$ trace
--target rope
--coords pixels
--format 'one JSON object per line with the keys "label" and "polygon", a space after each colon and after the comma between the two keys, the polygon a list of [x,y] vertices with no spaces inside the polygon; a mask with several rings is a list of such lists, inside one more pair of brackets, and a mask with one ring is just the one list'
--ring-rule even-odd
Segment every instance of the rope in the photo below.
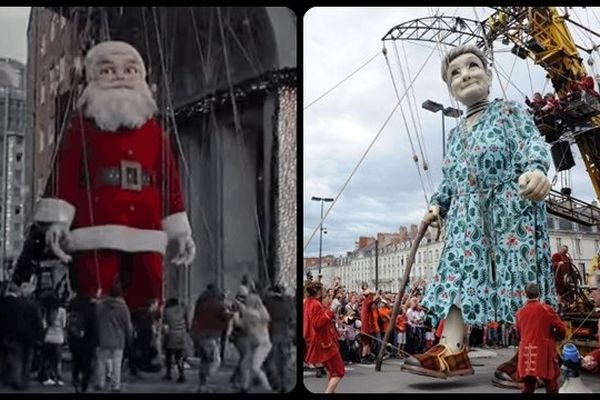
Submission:
{"label": "rope", "polygon": [[[492,59],[492,67],[497,72],[495,73],[499,76],[497,77],[500,78],[500,76],[496,67],[496,63],[493,57],[493,53],[492,49],[489,48],[487,41],[484,41],[485,48]],[[498,80],[499,84],[505,99],[508,99],[505,89],[502,84],[502,83],[499,78]],[[481,20],[480,19],[477,12],[476,7],[472,7],[477,20]],[[507,81],[510,82],[510,80]]]}
{"label": "rope", "polygon": [[[418,163],[418,158],[410,132],[404,111],[400,107],[402,118],[407,134],[413,155],[413,159],[415,163],[419,177],[426,203],[429,205],[423,178]],[[400,103],[400,97],[390,64],[387,55],[387,51],[384,46],[383,52],[388,70],[389,70],[396,96]],[[404,85],[405,94],[407,93],[406,86]]]}
{"label": "rope", "polygon": [[[396,110],[400,106],[402,99],[407,95],[406,91],[401,97],[399,102],[394,107],[384,122],[382,126],[373,139],[346,181],[338,194],[337,194],[332,203],[328,208],[325,214],[319,223],[312,232],[303,248],[305,251],[321,225],[325,220],[331,210],[337,202],[339,198],[358,169],[368,153],[382,132]],[[427,58],[411,83],[410,82],[409,89],[413,85],[416,80],[423,70],[429,60],[433,54],[435,49],[434,48]]]}
{"label": "rope", "polygon": [[364,63],[357,69],[343,79],[338,83],[324,93],[316,99],[303,108],[303,111],[307,109],[325,96],[335,89],[352,76],[367,65],[379,55],[379,51],[377,53]]}
{"label": "rope", "polygon": [[[231,71],[229,57],[224,34],[224,30],[221,12],[221,7],[216,8],[218,21],[223,51],[225,60],[226,74],[232,105],[236,136],[241,143],[242,141],[242,146],[237,146],[239,151],[238,154],[243,165],[247,163],[248,160],[242,150],[243,142],[243,135],[236,100],[233,91],[233,86],[231,78]],[[255,227],[256,227],[258,235],[259,249],[261,250],[263,270],[264,275],[270,287],[271,283],[267,263],[267,257],[260,227],[260,222],[256,208],[254,208]]]}

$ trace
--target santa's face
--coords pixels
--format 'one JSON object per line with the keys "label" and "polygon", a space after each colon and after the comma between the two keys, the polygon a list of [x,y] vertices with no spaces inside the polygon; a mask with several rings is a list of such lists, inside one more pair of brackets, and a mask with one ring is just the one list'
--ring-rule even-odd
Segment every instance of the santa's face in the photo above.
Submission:
{"label": "santa's face", "polygon": [[125,52],[113,52],[100,57],[96,65],[96,70],[97,82],[99,87],[108,90],[115,89],[134,90],[143,80],[141,72],[142,67],[136,57],[129,53]]}
{"label": "santa's face", "polygon": [[475,54],[467,53],[459,56],[452,60],[449,65],[447,71],[447,80],[450,84],[450,91],[453,96],[464,105],[469,106],[487,98],[488,97],[491,84],[491,74],[485,69],[481,60]]}
{"label": "santa's face", "polygon": [[90,66],[89,82],[80,100],[80,104],[83,108],[84,115],[93,119],[100,129],[113,132],[121,128],[137,128],[143,125],[156,112],[157,108],[151,92],[144,78],[144,68],[138,55],[121,46],[115,46],[114,48],[104,49],[100,54],[96,54],[94,61]]}

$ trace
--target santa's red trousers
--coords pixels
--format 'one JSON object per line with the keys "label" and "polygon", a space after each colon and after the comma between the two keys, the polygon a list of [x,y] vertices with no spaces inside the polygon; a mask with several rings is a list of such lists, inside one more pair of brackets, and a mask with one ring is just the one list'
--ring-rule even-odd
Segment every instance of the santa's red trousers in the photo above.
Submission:
{"label": "santa's red trousers", "polygon": [[79,292],[94,297],[99,287],[103,295],[108,294],[112,285],[117,279],[121,280],[125,300],[130,310],[134,310],[148,306],[151,300],[156,299],[161,305],[163,301],[163,255],[156,252],[147,252],[129,253],[111,250],[96,250],[92,251],[82,251],[74,254],[74,266]]}

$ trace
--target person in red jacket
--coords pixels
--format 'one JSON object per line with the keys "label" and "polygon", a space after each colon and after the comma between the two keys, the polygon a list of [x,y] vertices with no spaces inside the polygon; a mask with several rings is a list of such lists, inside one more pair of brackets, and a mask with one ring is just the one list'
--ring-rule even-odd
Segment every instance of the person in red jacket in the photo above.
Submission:
{"label": "person in red jacket", "polygon": [[336,313],[330,307],[332,298],[328,297],[323,298],[323,286],[321,282],[313,282],[308,285],[306,290],[308,296],[305,300],[303,313],[305,324],[305,342],[307,347],[305,357],[305,362],[313,364],[323,364],[327,372],[328,378],[325,393],[334,393],[339,383],[345,374],[345,370],[344,363],[342,359],[338,342],[338,335],[333,320]]}
{"label": "person in red jacket", "polygon": [[520,338],[518,354],[518,376],[522,378],[524,385],[521,393],[534,393],[538,377],[544,381],[547,393],[558,393],[559,388],[557,380],[560,374],[560,369],[557,356],[557,340],[563,339],[567,329],[556,312],[548,305],[539,301],[540,291],[538,284],[530,283],[525,287],[525,293],[528,299],[526,304],[516,312],[516,325]]}
{"label": "person in red jacket", "polygon": [[375,337],[379,330],[377,320],[375,317],[376,304],[375,306],[375,292],[367,287],[363,293],[364,297],[361,306],[360,318],[362,323],[361,332],[367,333],[364,335],[360,335],[363,346],[362,351],[362,363],[368,363],[373,360],[368,358],[370,357],[373,343],[371,336]]}
{"label": "person in red jacket", "polygon": [[[600,348],[588,354],[583,358],[582,363],[582,368],[595,373],[600,373]],[[589,285],[589,289],[592,299],[597,307],[600,307],[600,271],[596,271],[590,276]],[[598,326],[598,340],[600,340],[600,320]]]}

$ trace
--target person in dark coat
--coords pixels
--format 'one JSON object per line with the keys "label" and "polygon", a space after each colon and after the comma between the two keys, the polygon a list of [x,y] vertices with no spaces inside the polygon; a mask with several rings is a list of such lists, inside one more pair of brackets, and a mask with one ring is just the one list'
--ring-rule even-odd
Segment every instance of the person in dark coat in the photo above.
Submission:
{"label": "person in dark coat", "polygon": [[6,362],[10,366],[9,373],[8,382],[13,389],[18,390],[26,389],[28,386],[33,355],[33,349],[36,343],[41,342],[44,336],[44,331],[42,323],[41,313],[36,303],[30,297],[33,292],[26,282],[20,290],[16,285],[11,285],[4,306],[7,311],[6,319],[1,322],[5,325],[5,338],[7,346]]}
{"label": "person in dark coat", "polygon": [[95,314],[95,306],[90,297],[83,294],[78,294],[70,301],[67,323],[67,340],[72,356],[72,382],[77,392],[86,392],[90,382],[92,372],[92,368],[95,350],[98,342],[96,321]]}
{"label": "person in dark coat", "polygon": [[227,327],[232,314],[227,311],[224,301],[224,296],[210,283],[206,289],[198,298],[195,305],[191,331],[195,346],[198,351],[200,357],[199,378],[198,392],[209,392],[210,390],[208,383],[210,377],[219,369],[221,362],[219,341],[222,333]]}
{"label": "person in dark coat", "polygon": [[293,330],[295,326],[296,314],[296,307],[292,297],[284,293],[284,288],[280,285],[273,285],[267,293],[264,300],[264,304],[271,318],[270,331],[270,338],[272,345],[271,350],[265,362],[265,368],[274,390],[282,392],[286,392],[286,381],[288,377],[287,370],[288,360],[292,357],[291,353],[293,337]]}
{"label": "person in dark coat", "polygon": [[164,309],[163,324],[164,338],[166,373],[164,379],[171,380],[171,371],[174,360],[180,374],[177,382],[181,383],[185,382],[184,367],[184,352],[186,340],[189,331],[187,319],[187,311],[185,306],[176,298],[169,298],[166,303]]}

